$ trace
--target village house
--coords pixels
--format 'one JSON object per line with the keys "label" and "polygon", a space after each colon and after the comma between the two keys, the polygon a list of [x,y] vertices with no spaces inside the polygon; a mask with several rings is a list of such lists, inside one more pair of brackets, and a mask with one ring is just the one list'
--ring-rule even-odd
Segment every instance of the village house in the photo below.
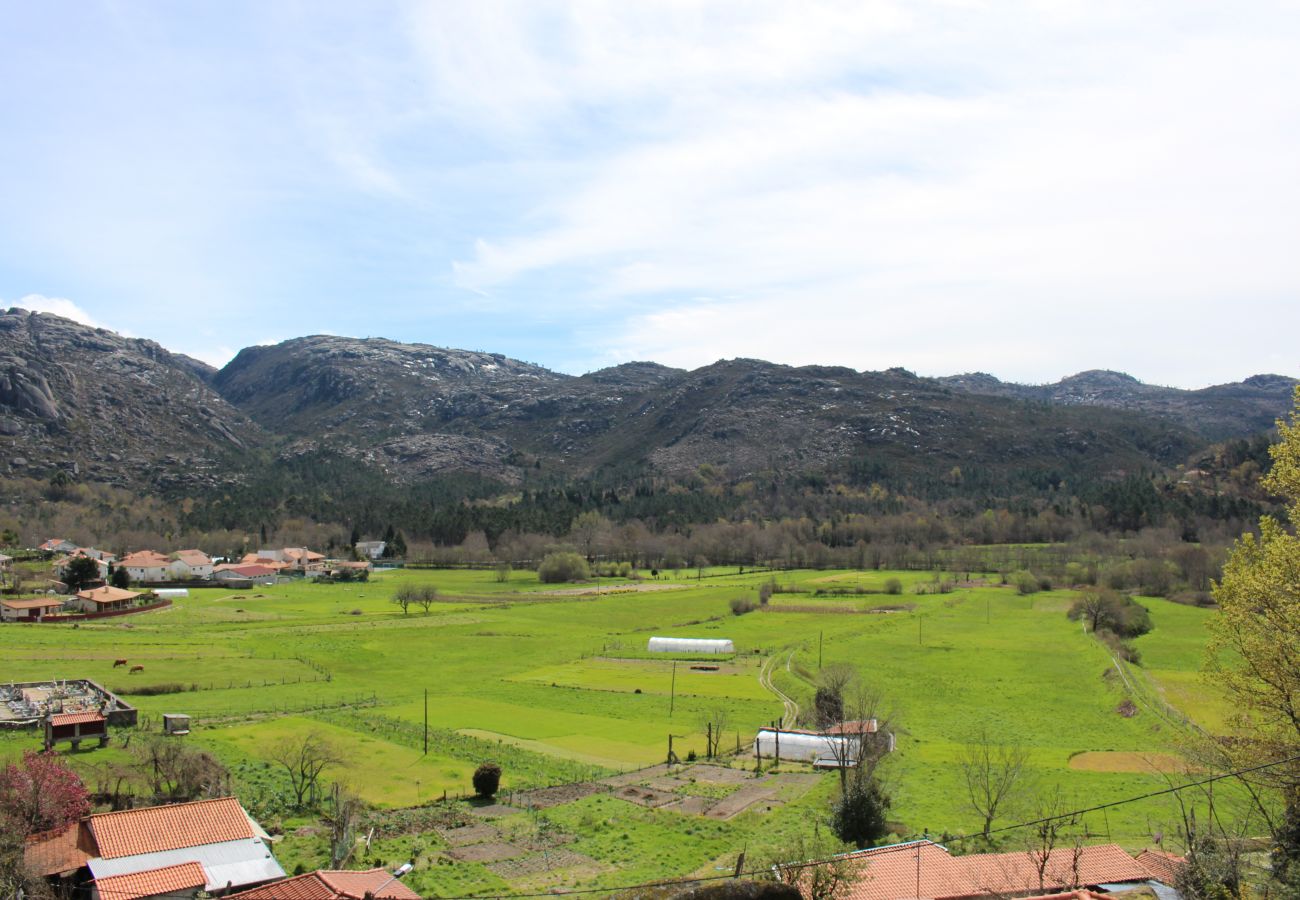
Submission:
{"label": "village house", "polygon": [[51,554],[61,553],[66,554],[71,553],[77,549],[77,545],[74,543],[65,539],[57,538],[52,538],[39,545],[37,549],[43,552]]}
{"label": "village house", "polygon": [[76,594],[73,601],[79,610],[89,613],[105,612],[132,608],[143,594],[110,586],[105,586],[99,588],[84,590]]}
{"label": "village house", "polygon": [[398,876],[382,868],[360,871],[319,870],[233,895],[227,900],[285,900],[292,897],[301,900],[365,900],[368,896],[378,900],[420,900],[420,895],[399,881]]}
{"label": "village house", "polygon": [[7,622],[38,622],[43,620],[45,616],[58,612],[64,604],[64,598],[36,598],[34,599],[6,599],[0,600],[0,621]]}
{"label": "village house", "polygon": [[381,540],[379,541],[364,541],[358,542],[353,546],[358,557],[366,559],[375,560],[382,558],[386,547],[386,542]]}
{"label": "village house", "polygon": [[31,871],[44,877],[61,879],[71,886],[89,883],[89,895],[92,900],[138,900],[165,895],[176,899],[199,892],[236,891],[284,879],[285,873],[271,852],[268,836],[233,797],[89,815],[61,829],[27,838],[23,859]]}
{"label": "village house", "polygon": [[121,568],[125,569],[131,581],[151,583],[173,581],[172,558],[152,550],[140,550],[123,557],[118,564]]}
{"label": "village house", "polygon": [[246,554],[240,562],[247,564],[255,564],[276,566],[279,570],[300,574],[323,571],[326,556],[303,547],[296,548],[262,549],[254,553]]}
{"label": "village house", "polygon": [[86,548],[74,547],[67,555],[56,560],[53,565],[54,571],[57,578],[62,581],[66,575],[66,568],[71,561],[79,557],[87,557],[95,560],[100,580],[107,581],[110,567],[117,559],[114,554],[91,547]]}
{"label": "village house", "polygon": [[842,900],[894,900],[901,897],[921,897],[930,900],[972,900],[976,898],[1042,895],[1054,892],[1096,889],[1104,892],[1145,887],[1159,892],[1166,890],[1182,858],[1149,850],[1135,858],[1117,844],[1057,848],[1038,858],[1024,851],[955,856],[941,845],[926,839],[848,853],[841,857],[858,864]]}
{"label": "village house", "polygon": [[215,565],[213,579],[234,586],[245,586],[253,584],[274,585],[282,568],[268,565],[239,563]]}
{"label": "village house", "polygon": [[190,549],[177,551],[171,554],[172,561],[169,568],[174,578],[182,580],[206,580],[211,578],[213,574],[213,560],[199,549]]}

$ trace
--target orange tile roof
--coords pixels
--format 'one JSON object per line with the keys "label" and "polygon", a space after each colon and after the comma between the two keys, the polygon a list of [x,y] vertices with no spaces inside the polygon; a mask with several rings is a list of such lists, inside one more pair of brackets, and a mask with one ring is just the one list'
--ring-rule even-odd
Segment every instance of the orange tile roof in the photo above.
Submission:
{"label": "orange tile roof", "polygon": [[1017,852],[952,856],[944,847],[929,841],[916,842],[862,851],[848,856],[862,864],[858,881],[845,893],[845,900],[893,900],[900,897],[919,897],[931,900],[956,900],[1002,894],[1021,894],[1038,890],[1060,890],[1069,886],[1146,881],[1155,876],[1116,844],[1085,847],[1080,850],[1076,866],[1072,848],[1053,850],[1048,860],[1041,885],[1035,861],[1028,852]]}
{"label": "orange tile roof", "polygon": [[78,592],[76,597],[100,604],[104,604],[133,599],[139,597],[140,593],[130,591],[109,586]]}
{"label": "orange tile roof", "polygon": [[1149,849],[1144,849],[1135,859],[1151,873],[1153,877],[1169,885],[1173,885],[1179,870],[1186,862],[1185,858],[1167,852]]}
{"label": "orange tile roof", "polygon": [[62,606],[63,600],[54,600],[39,598],[34,599],[16,599],[0,601],[0,606],[4,606],[12,609],[26,609],[49,608]]}
{"label": "orange tile roof", "polygon": [[132,900],[205,887],[208,876],[200,863],[191,861],[185,863],[133,873],[102,877],[95,880],[96,887],[103,900]]}
{"label": "orange tile roof", "polygon": [[211,564],[211,559],[204,553],[201,550],[195,549],[177,551],[173,554],[176,559],[190,566],[202,566]]}
{"label": "orange tile roof", "polygon": [[105,720],[103,716],[98,713],[69,713],[65,714],[51,715],[51,725],[58,726],[98,723],[103,723]]}
{"label": "orange tile roof", "polygon": [[87,821],[103,858],[111,858],[190,847],[255,837],[247,816],[236,798],[230,797],[92,815]]}
{"label": "orange tile roof", "polygon": [[167,556],[152,550],[140,550],[127,555],[118,562],[121,567],[164,567],[170,564],[172,560]]}
{"label": "orange tile roof", "polygon": [[367,892],[372,892],[378,900],[419,900],[419,895],[382,868],[361,871],[320,870],[232,895],[228,900],[335,900],[362,900]]}
{"label": "orange tile roof", "polygon": [[82,822],[73,822],[59,829],[26,837],[24,849],[24,862],[28,869],[43,877],[72,872],[85,866],[90,858],[96,853],[93,841]]}

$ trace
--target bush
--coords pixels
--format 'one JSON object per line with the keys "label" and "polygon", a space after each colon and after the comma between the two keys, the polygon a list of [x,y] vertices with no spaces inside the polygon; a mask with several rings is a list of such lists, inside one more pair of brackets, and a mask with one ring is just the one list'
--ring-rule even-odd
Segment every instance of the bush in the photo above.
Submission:
{"label": "bush", "polygon": [[1020,594],[1027,595],[1037,593],[1041,587],[1040,579],[1034,573],[1027,571],[1018,571],[1012,577],[1012,582]]}
{"label": "bush", "polygon": [[1149,632],[1153,626],[1148,610],[1128,596],[1109,589],[1085,593],[1072,604],[1066,615],[1072,620],[1084,619],[1094,633],[1110,632],[1122,638],[1133,638]]}
{"label": "bush", "polygon": [[833,806],[831,825],[834,832],[841,841],[853,844],[861,849],[872,844],[887,834],[886,815],[892,801],[876,780],[856,773]]}
{"label": "bush", "polygon": [[588,580],[590,574],[588,564],[579,554],[570,552],[549,553],[543,560],[538,569],[539,580],[544,583],[560,583],[582,581]]}
{"label": "bush", "polygon": [[897,595],[902,593],[903,588],[902,581],[896,577],[890,577],[884,583],[884,593],[891,595]]}
{"label": "bush", "polygon": [[739,616],[749,612],[756,608],[756,604],[747,597],[735,597],[729,603],[731,611],[734,615]]}
{"label": "bush", "polygon": [[771,596],[775,589],[775,578],[765,581],[760,585],[758,593],[760,605],[767,606]]}
{"label": "bush", "polygon": [[487,798],[493,797],[498,791],[502,771],[500,766],[494,763],[486,762],[478,766],[472,777],[472,784],[477,795]]}
{"label": "bush", "polygon": [[134,686],[130,685],[113,689],[115,693],[124,695],[147,696],[165,695],[186,692],[192,688],[180,683],[158,683],[158,684]]}

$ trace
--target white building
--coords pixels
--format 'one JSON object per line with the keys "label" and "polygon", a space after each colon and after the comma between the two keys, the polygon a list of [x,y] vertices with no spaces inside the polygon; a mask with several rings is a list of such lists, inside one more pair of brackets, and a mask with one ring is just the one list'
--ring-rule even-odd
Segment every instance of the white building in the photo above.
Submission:
{"label": "white building", "polygon": [[172,555],[172,562],[170,566],[173,576],[179,579],[193,579],[208,580],[213,576],[213,560],[200,550],[195,549],[175,551]]}

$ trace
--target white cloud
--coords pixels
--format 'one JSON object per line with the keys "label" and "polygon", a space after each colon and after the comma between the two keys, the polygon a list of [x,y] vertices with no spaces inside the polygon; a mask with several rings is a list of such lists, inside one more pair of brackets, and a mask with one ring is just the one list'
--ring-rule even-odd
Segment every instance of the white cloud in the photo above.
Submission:
{"label": "white cloud", "polygon": [[27,294],[11,305],[35,312],[48,313],[72,320],[91,327],[102,328],[108,327],[93,317],[84,309],[71,300],[64,298],[53,298],[38,294]]}

